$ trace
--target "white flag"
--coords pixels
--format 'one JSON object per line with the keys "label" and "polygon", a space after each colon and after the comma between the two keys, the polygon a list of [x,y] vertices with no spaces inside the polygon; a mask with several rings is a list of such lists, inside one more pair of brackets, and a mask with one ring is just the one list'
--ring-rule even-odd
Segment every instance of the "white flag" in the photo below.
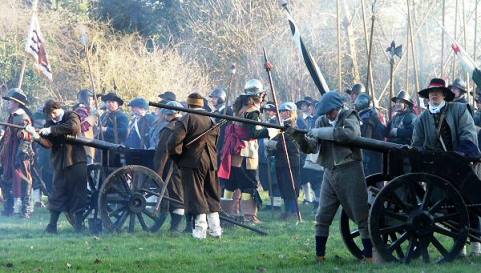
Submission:
{"label": "white flag", "polygon": [[45,41],[41,32],[37,16],[34,14],[32,17],[30,26],[25,47],[25,51],[33,57],[35,61],[34,68],[47,78],[50,81],[52,81],[52,71],[50,65],[48,61],[48,57],[45,46]]}

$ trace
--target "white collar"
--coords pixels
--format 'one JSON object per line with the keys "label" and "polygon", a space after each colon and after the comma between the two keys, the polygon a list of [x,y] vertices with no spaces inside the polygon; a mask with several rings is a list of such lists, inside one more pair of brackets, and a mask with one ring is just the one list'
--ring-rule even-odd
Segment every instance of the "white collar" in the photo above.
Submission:
{"label": "white collar", "polygon": [[12,114],[21,115],[26,114],[25,110],[23,108],[19,108],[12,113]]}
{"label": "white collar", "polygon": [[58,121],[52,119],[52,122],[56,124],[57,123],[58,123],[63,120],[63,119],[65,112],[63,109],[58,109],[61,110],[60,113],[60,117]]}
{"label": "white collar", "polygon": [[436,106],[435,106],[430,103],[429,102],[428,108],[430,113],[435,114],[439,113],[444,106],[446,105],[446,101],[443,100],[443,102]]}

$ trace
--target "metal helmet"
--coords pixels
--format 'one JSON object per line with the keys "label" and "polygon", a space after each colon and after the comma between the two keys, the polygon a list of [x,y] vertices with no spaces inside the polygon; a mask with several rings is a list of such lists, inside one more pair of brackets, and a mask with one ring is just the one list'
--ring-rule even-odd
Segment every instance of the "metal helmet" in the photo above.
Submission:
{"label": "metal helmet", "polygon": [[461,92],[466,93],[466,84],[462,79],[458,78],[456,78],[451,85],[448,86],[448,88],[456,88],[460,90]]}
{"label": "metal helmet", "polygon": [[371,101],[371,99],[369,95],[365,93],[362,93],[358,95],[354,103],[354,108],[358,111],[360,111],[369,108]]}
{"label": "metal helmet", "polygon": [[352,94],[356,94],[358,95],[367,91],[362,83],[357,83],[352,86],[351,90],[346,90],[346,94],[347,92],[350,96]]}
{"label": "metal helmet", "polygon": [[209,97],[216,98],[218,98],[219,99],[221,103],[225,102],[227,95],[225,91],[223,89],[219,88],[215,88],[210,94]]}
{"label": "metal helmet", "polygon": [[247,81],[245,85],[244,90],[245,95],[255,95],[257,96],[263,93],[263,85],[261,81],[256,79],[252,79],[248,81]]}
{"label": "metal helmet", "polygon": [[77,98],[78,102],[86,106],[89,106],[89,98],[92,97],[93,97],[93,93],[91,90],[85,89],[81,89],[77,94]]}
{"label": "metal helmet", "polygon": [[406,91],[402,90],[398,92],[398,93],[395,97],[391,98],[391,101],[396,103],[400,101],[409,105],[409,106],[413,106],[413,102],[410,96]]}

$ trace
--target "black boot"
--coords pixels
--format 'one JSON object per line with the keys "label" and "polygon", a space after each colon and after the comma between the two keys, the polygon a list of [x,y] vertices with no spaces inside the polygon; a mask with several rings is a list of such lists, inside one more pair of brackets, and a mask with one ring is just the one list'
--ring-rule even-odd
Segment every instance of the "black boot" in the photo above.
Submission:
{"label": "black boot", "polygon": [[185,216],[186,220],[186,224],[185,228],[183,232],[186,233],[192,233],[194,223],[194,219],[192,214],[188,213]]}
{"label": "black boot", "polygon": [[325,257],[325,248],[328,237],[326,236],[317,236],[315,237],[316,243],[316,252],[317,260],[320,262],[324,261]]}
{"label": "black boot", "polygon": [[50,211],[50,220],[45,230],[45,232],[52,234],[57,234],[57,224],[60,214],[60,212],[56,211]]}
{"label": "black boot", "polygon": [[82,233],[85,229],[84,223],[83,212],[79,212],[74,214],[74,229],[76,233]]}
{"label": "black boot", "polygon": [[174,233],[179,233],[183,231],[180,228],[182,222],[183,216],[183,215],[176,214],[174,213],[170,213],[171,218],[171,222],[170,231]]}
{"label": "black boot", "polygon": [[372,243],[370,239],[362,239],[363,250],[362,252],[364,257],[368,259],[372,259]]}

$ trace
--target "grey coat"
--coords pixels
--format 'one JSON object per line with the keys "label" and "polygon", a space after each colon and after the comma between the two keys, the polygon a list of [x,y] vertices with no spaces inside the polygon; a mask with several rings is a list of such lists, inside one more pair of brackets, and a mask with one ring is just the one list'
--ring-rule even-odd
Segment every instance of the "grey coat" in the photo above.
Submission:
{"label": "grey coat", "polygon": [[[458,145],[462,142],[470,142],[476,144],[478,143],[477,133],[475,127],[474,121],[466,105],[461,103],[455,103],[451,102],[446,104],[444,111],[447,111],[445,115],[445,119],[450,129],[452,138],[453,149],[457,151]],[[438,150],[439,145],[438,144],[439,140],[437,136],[437,129],[435,126],[434,116],[428,111],[424,111],[417,120],[414,127],[412,142],[412,146],[421,150],[433,151]]]}
{"label": "grey coat", "polygon": [[[319,150],[319,156],[317,162],[319,164],[325,168],[332,169],[337,166],[354,161],[362,161],[361,149],[347,147],[331,142],[308,138],[306,137],[304,142],[300,145],[302,151],[307,154],[310,153],[317,153]],[[339,114],[339,118],[334,127],[334,139],[342,141],[348,141],[356,137],[361,136],[360,125],[360,119],[356,112],[352,110],[343,109]],[[331,127],[326,116],[321,116],[316,121],[315,126],[316,128],[325,127]]]}

